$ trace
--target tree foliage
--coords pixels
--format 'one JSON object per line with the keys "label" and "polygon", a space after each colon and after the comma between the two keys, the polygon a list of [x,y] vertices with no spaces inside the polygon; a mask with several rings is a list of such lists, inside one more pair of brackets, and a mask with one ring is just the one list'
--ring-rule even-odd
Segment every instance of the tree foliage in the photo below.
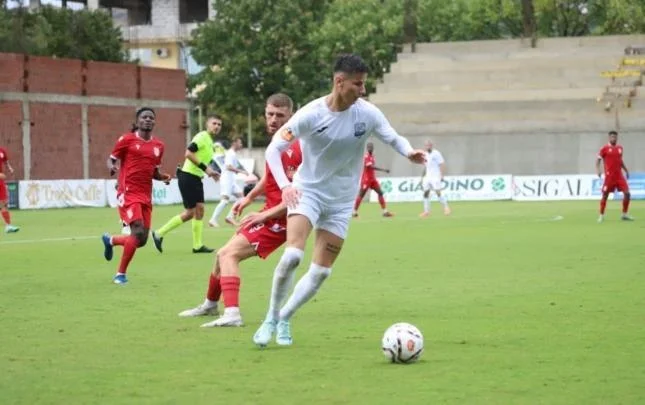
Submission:
{"label": "tree foliage", "polygon": [[45,6],[31,12],[22,6],[10,9],[0,8],[0,52],[7,52],[24,53],[34,55],[89,60],[119,62],[127,61],[127,56],[123,48],[121,32],[113,23],[111,18],[108,14],[101,11],[91,11],[85,10],[73,11],[68,9]]}

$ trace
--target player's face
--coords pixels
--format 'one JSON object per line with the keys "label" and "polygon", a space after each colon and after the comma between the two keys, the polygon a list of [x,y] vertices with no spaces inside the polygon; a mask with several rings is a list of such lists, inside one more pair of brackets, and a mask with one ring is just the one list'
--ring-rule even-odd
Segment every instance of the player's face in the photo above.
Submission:
{"label": "player's face", "polygon": [[427,151],[432,151],[433,147],[433,146],[432,142],[428,142],[430,141],[426,142],[425,146]]}
{"label": "player's face", "polygon": [[609,137],[609,143],[613,145],[615,145],[617,142],[617,138],[618,138],[617,134],[610,134]]}
{"label": "player's face", "polygon": [[237,151],[241,150],[243,147],[243,145],[241,139],[237,139],[234,143],[234,149]]}
{"label": "player's face", "polygon": [[354,74],[342,74],[338,76],[337,85],[340,94],[343,99],[350,102],[354,102],[366,93],[365,85],[367,74],[365,73],[358,73]]}
{"label": "player's face", "polygon": [[367,151],[370,155],[371,154],[373,153],[374,147],[372,143],[368,143],[367,146]]}
{"label": "player's face", "polygon": [[143,111],[138,117],[138,121],[137,125],[139,129],[148,132],[152,131],[154,127],[155,123],[155,114],[150,111]]}
{"label": "player's face", "polygon": [[221,130],[222,126],[222,121],[214,118],[207,121],[207,130],[210,134],[215,135],[219,134]]}
{"label": "player's face", "polygon": [[288,107],[279,107],[274,105],[268,104],[265,108],[266,132],[267,130],[268,135],[273,136],[277,131],[280,128],[285,124],[291,116],[291,113]]}

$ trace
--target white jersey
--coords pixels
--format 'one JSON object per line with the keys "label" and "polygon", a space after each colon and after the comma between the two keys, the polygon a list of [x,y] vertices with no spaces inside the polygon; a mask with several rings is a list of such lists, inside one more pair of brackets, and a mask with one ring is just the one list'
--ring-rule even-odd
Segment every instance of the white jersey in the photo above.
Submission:
{"label": "white jersey", "polygon": [[434,149],[430,152],[426,152],[426,172],[425,177],[433,179],[441,179],[441,172],[440,165],[445,163],[444,159],[440,151]]}
{"label": "white jersey", "polygon": [[276,173],[281,167],[278,152],[286,149],[289,143],[296,138],[300,139],[303,159],[293,178],[293,183],[296,188],[311,193],[321,200],[331,204],[344,204],[353,202],[358,192],[362,170],[364,149],[369,136],[374,135],[383,142],[390,145],[406,157],[413,149],[408,141],[397,134],[383,114],[377,107],[365,100],[359,99],[347,110],[339,112],[330,111],[324,96],[309,103],[302,108],[278,131],[266,153],[268,163],[280,187],[284,188],[288,183],[287,177]]}
{"label": "white jersey", "polygon": [[235,179],[236,173],[227,169],[228,166],[231,166],[235,168],[238,167],[238,161],[236,153],[232,147],[225,152],[224,166],[222,170],[220,181],[223,184],[227,185],[231,185],[235,183]]}

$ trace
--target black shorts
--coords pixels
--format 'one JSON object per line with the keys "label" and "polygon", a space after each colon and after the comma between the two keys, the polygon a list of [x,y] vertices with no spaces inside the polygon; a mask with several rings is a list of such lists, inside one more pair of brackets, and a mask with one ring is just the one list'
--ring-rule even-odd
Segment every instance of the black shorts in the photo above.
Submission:
{"label": "black shorts", "polygon": [[184,207],[190,209],[195,208],[198,203],[204,203],[204,192],[202,180],[201,178],[192,174],[184,172],[179,168],[177,168],[176,174],[178,181],[178,185]]}

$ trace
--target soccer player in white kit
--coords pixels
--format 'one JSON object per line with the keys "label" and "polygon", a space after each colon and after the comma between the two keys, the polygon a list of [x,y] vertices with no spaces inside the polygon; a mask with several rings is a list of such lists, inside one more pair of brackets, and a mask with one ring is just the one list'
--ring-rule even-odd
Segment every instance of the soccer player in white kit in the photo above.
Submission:
{"label": "soccer player in white kit", "polygon": [[424,210],[420,215],[420,217],[426,217],[430,215],[430,197],[431,191],[434,191],[443,207],[445,215],[449,215],[451,211],[445,196],[442,195],[441,190],[441,184],[444,177],[445,161],[441,152],[433,148],[433,143],[430,141],[426,141],[425,145],[426,151],[426,160],[424,174],[422,177],[422,183],[424,192],[423,197],[423,204]]}
{"label": "soccer player in white kit", "polygon": [[[238,199],[242,197],[242,189],[236,184],[235,177],[237,173],[249,174],[245,171],[239,168],[239,162],[237,158],[237,152],[243,148],[242,138],[235,138],[232,142],[230,148],[226,151],[224,164],[220,179],[220,202],[216,207],[209,221],[209,225],[213,227],[218,227],[218,218],[231,200],[234,204]],[[236,225],[232,207],[224,220],[231,225]]]}
{"label": "soccer player in white kit", "polygon": [[[276,342],[280,345],[291,345],[290,319],[299,308],[314,296],[331,272],[331,268],[339,254],[346,236],[353,209],[353,203],[358,191],[363,162],[363,152],[369,136],[373,135],[413,162],[421,164],[425,161],[425,151],[414,150],[406,139],[397,134],[383,114],[377,107],[361,98],[365,91],[365,84],[368,68],[362,59],[356,55],[350,54],[339,57],[335,63],[333,75],[333,88],[331,94],[313,101],[303,107],[276,133],[266,151],[266,160],[282,192],[283,201],[288,205],[287,236],[286,248],[274,272],[269,309],[265,320],[255,334],[253,340],[258,346],[266,346],[277,331]],[[300,140],[303,159],[293,178],[293,183],[289,183],[279,156],[296,139]],[[297,283],[291,297],[281,309],[282,304],[293,282],[295,270],[303,259],[306,242],[312,230],[316,230],[312,262],[308,270]]]}

